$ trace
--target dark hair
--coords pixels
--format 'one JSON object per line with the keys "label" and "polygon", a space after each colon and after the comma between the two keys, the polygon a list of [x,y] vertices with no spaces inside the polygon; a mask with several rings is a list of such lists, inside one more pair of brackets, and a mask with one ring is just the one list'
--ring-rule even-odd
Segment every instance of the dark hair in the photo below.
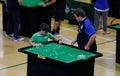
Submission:
{"label": "dark hair", "polygon": [[86,15],[85,11],[81,8],[78,8],[74,10],[73,13],[74,14],[77,16],[85,17]]}
{"label": "dark hair", "polygon": [[48,24],[44,23],[43,22],[40,26],[40,30],[47,31],[45,32],[50,32],[50,28]]}

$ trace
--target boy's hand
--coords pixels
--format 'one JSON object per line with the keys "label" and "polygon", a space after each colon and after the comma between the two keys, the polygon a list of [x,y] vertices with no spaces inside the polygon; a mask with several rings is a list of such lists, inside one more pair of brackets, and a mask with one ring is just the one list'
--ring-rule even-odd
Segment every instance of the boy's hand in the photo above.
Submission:
{"label": "boy's hand", "polygon": [[57,42],[60,44],[62,44],[62,40],[61,39]]}
{"label": "boy's hand", "polygon": [[35,47],[40,46],[40,44],[32,43],[31,45]]}
{"label": "boy's hand", "polygon": [[90,47],[89,46],[85,46],[84,49],[86,50],[90,50]]}
{"label": "boy's hand", "polygon": [[22,0],[18,0],[18,3],[21,4],[22,2]]}
{"label": "boy's hand", "polygon": [[39,5],[42,7],[46,7],[48,6],[44,3],[44,4]]}
{"label": "boy's hand", "polygon": [[33,43],[32,42],[32,46],[37,46],[37,44]]}
{"label": "boy's hand", "polygon": [[74,45],[76,42],[76,40],[73,40],[71,43],[71,45]]}

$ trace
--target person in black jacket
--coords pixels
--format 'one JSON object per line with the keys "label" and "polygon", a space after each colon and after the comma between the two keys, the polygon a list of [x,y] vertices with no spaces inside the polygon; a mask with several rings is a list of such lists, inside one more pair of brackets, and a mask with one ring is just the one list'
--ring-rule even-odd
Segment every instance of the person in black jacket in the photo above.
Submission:
{"label": "person in black jacket", "polygon": [[[20,21],[20,14],[19,5],[21,2],[21,0],[7,0],[5,1],[6,5],[6,11],[7,11],[9,15],[8,24],[7,22],[6,32],[5,36],[9,37],[13,35],[14,35],[13,40],[16,41],[20,40],[24,40],[24,38],[21,38],[19,35]],[[14,24],[11,24],[12,23]]]}
{"label": "person in black jacket", "polygon": [[60,27],[62,23],[62,22],[64,19],[65,14],[66,0],[56,0],[56,2],[53,6],[54,11],[53,9],[53,11],[54,21],[55,19],[53,28],[52,33],[54,35],[59,35],[60,33]]}

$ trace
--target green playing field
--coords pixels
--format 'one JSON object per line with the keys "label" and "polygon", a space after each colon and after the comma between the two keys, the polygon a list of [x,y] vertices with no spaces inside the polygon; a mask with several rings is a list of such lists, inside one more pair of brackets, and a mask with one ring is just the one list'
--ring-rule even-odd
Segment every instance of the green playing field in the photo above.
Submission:
{"label": "green playing field", "polygon": [[72,46],[69,46],[60,44],[53,42],[51,43],[46,44],[40,45],[42,46],[28,48],[24,49],[24,51],[39,55],[41,56],[41,55],[52,59],[60,61],[65,63],[69,63],[80,60],[86,60],[90,58],[91,57],[97,56],[98,54],[82,50],[79,49]]}
{"label": "green playing field", "polygon": [[39,6],[44,3],[44,0],[22,0],[22,4],[20,5],[24,6],[29,7],[34,7]]}
{"label": "green playing field", "polygon": [[111,27],[114,27],[112,28],[120,29],[120,24],[117,25]]}

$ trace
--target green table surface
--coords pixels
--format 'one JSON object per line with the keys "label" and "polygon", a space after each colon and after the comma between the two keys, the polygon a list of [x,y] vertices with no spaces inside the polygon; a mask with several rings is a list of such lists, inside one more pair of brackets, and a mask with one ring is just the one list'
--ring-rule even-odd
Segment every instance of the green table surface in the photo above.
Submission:
{"label": "green table surface", "polygon": [[24,6],[29,7],[34,7],[39,6],[44,3],[44,0],[22,0],[22,4],[20,5]]}
{"label": "green table surface", "polygon": [[111,26],[114,28],[120,29],[120,23],[119,25]]}
{"label": "green table surface", "polygon": [[35,54],[42,56],[41,55],[51,59],[66,63],[69,63],[80,60],[87,60],[91,57],[98,56],[99,54],[86,51],[82,50],[79,49],[72,46],[73,47],[69,46],[60,44],[53,42],[52,43],[44,44],[40,46],[36,47],[32,47],[23,49],[24,51]]}
{"label": "green table surface", "polygon": [[[19,5],[29,7],[34,7],[39,6],[44,3],[44,0],[22,0],[22,3]],[[0,0],[1,1],[6,1],[4,0]]]}
{"label": "green table surface", "polygon": [[111,28],[120,30],[120,24],[114,24],[107,27]]}

